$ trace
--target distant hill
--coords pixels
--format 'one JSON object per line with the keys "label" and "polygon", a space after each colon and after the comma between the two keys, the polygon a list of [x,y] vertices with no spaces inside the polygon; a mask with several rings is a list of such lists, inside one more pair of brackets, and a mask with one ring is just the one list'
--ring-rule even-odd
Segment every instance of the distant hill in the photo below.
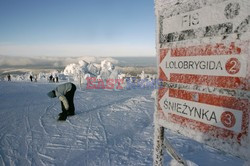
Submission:
{"label": "distant hill", "polygon": [[115,64],[115,66],[124,72],[127,73],[134,75],[141,73],[143,69],[146,73],[155,74],[156,72],[156,57],[86,57],[88,56],[80,57],[25,57],[5,56],[1,56],[0,54],[0,75],[6,75],[7,73],[14,74],[20,74],[25,73],[31,71],[34,73],[44,72],[48,72],[51,70],[55,70],[55,69],[60,71],[64,69],[68,64],[74,63],[78,63],[80,59],[81,60],[84,60],[88,62],[95,63],[100,63],[102,60],[107,59],[113,63]]}

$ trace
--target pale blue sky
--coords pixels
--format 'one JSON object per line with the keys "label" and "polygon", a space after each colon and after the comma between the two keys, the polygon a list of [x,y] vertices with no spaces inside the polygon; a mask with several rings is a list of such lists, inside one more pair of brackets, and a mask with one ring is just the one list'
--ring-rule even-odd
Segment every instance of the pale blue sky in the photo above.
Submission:
{"label": "pale blue sky", "polygon": [[118,56],[155,56],[155,27],[154,4],[154,0],[0,0],[0,55],[38,56]]}

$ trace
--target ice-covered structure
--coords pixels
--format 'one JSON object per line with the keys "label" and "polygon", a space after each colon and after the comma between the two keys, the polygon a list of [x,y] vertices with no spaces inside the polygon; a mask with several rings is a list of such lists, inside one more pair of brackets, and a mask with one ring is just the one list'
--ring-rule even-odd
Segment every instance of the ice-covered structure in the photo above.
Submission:
{"label": "ice-covered structure", "polygon": [[89,77],[96,77],[97,79],[101,79],[105,80],[110,78],[115,79],[119,78],[118,77],[119,72],[115,69],[115,67],[113,63],[107,60],[103,60],[100,64],[89,63],[83,60],[80,60],[78,64],[70,64],[66,66],[63,73],[68,76],[70,76],[74,77],[75,82],[76,81],[80,79],[82,83],[87,81],[83,81],[85,80]]}
{"label": "ice-covered structure", "polygon": [[113,64],[110,62],[106,60],[102,61],[101,63],[100,76],[99,74],[98,78],[106,80],[104,79],[116,79],[118,78],[118,74],[119,74],[117,70],[115,68],[114,64]]}
{"label": "ice-covered structure", "polygon": [[70,64],[65,67],[64,72],[65,75],[75,75],[81,72],[81,70],[80,65],[73,63],[74,64]]}

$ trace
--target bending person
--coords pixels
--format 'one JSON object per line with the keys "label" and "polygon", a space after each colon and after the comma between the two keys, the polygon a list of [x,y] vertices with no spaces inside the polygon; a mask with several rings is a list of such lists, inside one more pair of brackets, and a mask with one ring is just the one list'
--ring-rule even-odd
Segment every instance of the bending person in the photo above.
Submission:
{"label": "bending person", "polygon": [[68,82],[70,83],[65,83],[58,86],[57,86],[55,90],[50,91],[47,95],[51,98],[53,98],[58,97],[61,102],[62,113],[59,114],[59,116],[58,120],[66,120],[68,115],[69,116],[75,115],[74,99],[74,95],[76,90],[76,86],[72,83]]}

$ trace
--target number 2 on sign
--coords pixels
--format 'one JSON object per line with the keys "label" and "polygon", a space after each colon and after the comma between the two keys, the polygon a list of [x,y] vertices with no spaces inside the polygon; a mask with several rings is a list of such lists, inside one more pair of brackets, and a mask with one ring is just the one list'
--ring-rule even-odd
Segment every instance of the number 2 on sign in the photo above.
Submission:
{"label": "number 2 on sign", "polygon": [[240,69],[241,65],[239,60],[235,58],[230,58],[226,63],[226,65],[225,66],[228,73],[233,75],[234,74],[238,73]]}

